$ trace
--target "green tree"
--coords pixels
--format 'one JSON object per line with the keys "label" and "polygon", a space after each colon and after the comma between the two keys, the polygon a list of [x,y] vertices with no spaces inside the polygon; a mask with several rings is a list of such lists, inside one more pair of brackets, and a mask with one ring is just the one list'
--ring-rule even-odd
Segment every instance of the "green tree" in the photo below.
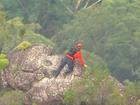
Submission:
{"label": "green tree", "polygon": [[2,44],[0,45],[2,49],[2,52],[6,52],[5,53],[12,49],[16,46],[21,42],[25,40],[26,41],[28,41],[32,43],[42,42],[43,43],[48,43],[52,45],[54,44],[49,40],[41,35],[37,33],[35,33],[35,31],[41,28],[39,24],[31,23],[33,24],[25,24],[23,23],[21,18],[17,17],[13,18],[14,19],[6,20],[5,18],[6,14],[4,12],[0,12],[0,26],[1,24],[0,31],[0,41]]}
{"label": "green tree", "polygon": [[40,31],[42,34],[50,37],[56,34],[61,28],[63,24],[65,24],[70,21],[79,10],[88,8],[100,3],[103,0],[38,0],[12,0],[12,2],[9,0],[1,0],[1,5],[3,5],[3,9],[8,12],[8,18],[13,18],[18,16],[19,17],[23,18],[25,22],[35,22],[39,23],[42,27],[41,31]]}
{"label": "green tree", "polygon": [[73,83],[71,89],[65,92],[64,98],[66,105],[80,105],[80,103],[84,102],[90,105],[128,105],[127,102],[128,101],[126,96],[125,93],[120,89],[123,89],[120,84],[116,79],[112,77],[107,69],[107,68],[102,59],[96,56],[89,56],[92,57],[94,59],[94,63],[92,62],[94,66],[91,67],[91,66],[86,69],[83,76],[81,80],[78,80]]}
{"label": "green tree", "polygon": [[[101,57],[105,60],[108,65],[109,69],[111,70],[112,74],[122,81],[126,79],[135,80],[139,79],[139,67],[140,63],[139,58],[140,47],[138,41],[139,43],[139,29],[140,25],[139,23],[140,11],[139,7],[140,1],[138,0],[131,2],[128,0],[105,0],[107,1],[103,1],[101,5],[96,5],[96,9],[94,6],[90,8],[80,10],[78,13],[70,23],[63,26],[63,28],[57,35],[53,37],[53,39],[57,44],[56,49],[59,53],[72,46],[72,43],[78,40],[83,40],[85,45],[85,49],[90,52],[100,56]],[[64,39],[63,42],[59,40]]]}

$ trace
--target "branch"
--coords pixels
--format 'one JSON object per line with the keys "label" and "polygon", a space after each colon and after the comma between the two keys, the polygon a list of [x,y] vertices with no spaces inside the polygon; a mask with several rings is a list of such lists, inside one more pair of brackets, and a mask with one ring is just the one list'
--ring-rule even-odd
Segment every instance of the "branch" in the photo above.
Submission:
{"label": "branch", "polygon": [[84,8],[87,8],[88,5],[90,0],[87,0],[86,4],[85,4]]}
{"label": "branch", "polygon": [[78,0],[76,4],[76,8],[75,6],[76,11],[77,11],[82,1],[83,0]]}
{"label": "branch", "polygon": [[86,8],[90,8],[101,2],[103,0],[99,0],[97,1],[88,7]]}

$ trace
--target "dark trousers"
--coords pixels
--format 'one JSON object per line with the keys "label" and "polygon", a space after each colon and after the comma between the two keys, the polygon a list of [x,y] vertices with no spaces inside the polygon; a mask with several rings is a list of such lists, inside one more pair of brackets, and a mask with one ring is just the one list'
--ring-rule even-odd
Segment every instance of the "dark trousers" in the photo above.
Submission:
{"label": "dark trousers", "polygon": [[58,69],[53,72],[53,75],[57,77],[60,73],[62,69],[63,69],[66,64],[68,65],[68,70],[66,70],[65,74],[71,73],[72,72],[74,67],[74,63],[73,60],[69,59],[68,57],[64,57],[61,61],[61,62],[58,68],[56,68]]}

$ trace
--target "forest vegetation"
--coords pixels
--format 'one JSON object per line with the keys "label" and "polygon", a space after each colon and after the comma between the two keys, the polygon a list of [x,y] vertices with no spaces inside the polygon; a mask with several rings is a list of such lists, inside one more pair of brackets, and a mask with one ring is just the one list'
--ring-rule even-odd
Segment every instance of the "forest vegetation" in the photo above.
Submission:
{"label": "forest vegetation", "polygon": [[[14,49],[23,50],[35,43],[41,43],[48,44],[54,47],[54,54],[64,54],[75,42],[81,40],[84,44],[84,50],[83,50],[85,62],[88,66],[85,71],[83,79],[77,83],[70,89],[65,93],[64,101],[66,105],[79,105],[80,100],[88,100],[88,105],[140,105],[140,0],[11,0],[0,0],[0,49],[1,53],[0,58],[0,69],[2,70],[9,62],[6,56],[7,53]],[[9,89],[0,89],[0,105],[23,105],[23,95],[25,94],[17,90],[13,90],[8,88]],[[120,82],[125,88],[126,91],[120,92],[118,86],[114,82],[114,78]],[[96,80],[91,80],[90,77],[96,77]],[[110,74],[111,75],[113,79],[110,78]],[[78,89],[79,85],[81,90]],[[131,99],[134,97],[133,102]]]}

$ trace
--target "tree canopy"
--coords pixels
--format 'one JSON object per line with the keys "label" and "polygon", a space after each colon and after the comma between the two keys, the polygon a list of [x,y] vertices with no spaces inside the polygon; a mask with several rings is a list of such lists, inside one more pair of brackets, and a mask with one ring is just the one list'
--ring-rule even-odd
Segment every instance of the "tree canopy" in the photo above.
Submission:
{"label": "tree canopy", "polygon": [[2,11],[0,13],[0,26],[1,24],[0,31],[0,47],[2,51],[2,52],[6,53],[11,50],[21,42],[25,40],[26,41],[28,41],[32,43],[42,42],[43,43],[48,43],[52,45],[54,44],[48,39],[38,33],[36,33],[34,32],[41,28],[39,24],[33,23],[29,24],[25,24],[23,23],[21,18],[17,17],[14,18],[9,20],[6,20],[6,13]]}
{"label": "tree canopy", "polygon": [[[1,55],[1,60],[0,65],[2,70],[4,68],[10,63],[5,55],[13,49],[24,50],[30,46],[34,43],[43,43],[48,44],[54,46],[54,50],[56,54],[64,54],[72,47],[75,42],[80,41],[84,42],[84,48],[82,51],[85,63],[89,66],[85,69],[83,79],[80,81],[76,81],[69,90],[65,92],[64,97],[64,103],[67,105],[80,105],[86,102],[90,104],[101,105],[140,105],[140,93],[139,89],[140,85],[140,22],[140,0],[11,0],[0,0],[0,53],[6,53]],[[12,99],[8,101],[6,103],[7,97],[4,93],[8,94],[11,98],[12,93],[16,96],[21,93],[21,98],[18,100],[20,101],[14,104],[23,104],[23,93],[20,92],[15,95],[15,91],[11,90],[7,92],[0,91],[0,101],[7,105],[11,105]],[[121,90],[117,83],[118,83],[120,81],[125,88],[125,91]],[[12,98],[15,100],[15,97]],[[118,82],[116,78],[119,80]]]}
{"label": "tree canopy", "polygon": [[[140,35],[139,30],[140,23],[139,16],[140,18],[139,4],[140,2],[137,0],[130,2],[132,1],[126,0],[105,0],[107,1],[103,1],[102,5],[96,5],[96,7],[87,8],[80,11],[76,14],[74,18],[70,23],[63,26],[63,29],[53,38],[58,44],[57,49],[59,45],[59,50],[62,51],[67,48],[71,46],[71,43],[76,41],[79,40],[83,40],[85,45],[85,49],[89,51],[94,54],[96,54],[102,57],[107,63],[109,68],[113,74],[117,76],[120,80],[128,79],[139,79],[138,73],[139,69],[140,62],[139,60],[140,48],[138,40],[140,39]],[[64,41],[60,41],[63,37]]]}

